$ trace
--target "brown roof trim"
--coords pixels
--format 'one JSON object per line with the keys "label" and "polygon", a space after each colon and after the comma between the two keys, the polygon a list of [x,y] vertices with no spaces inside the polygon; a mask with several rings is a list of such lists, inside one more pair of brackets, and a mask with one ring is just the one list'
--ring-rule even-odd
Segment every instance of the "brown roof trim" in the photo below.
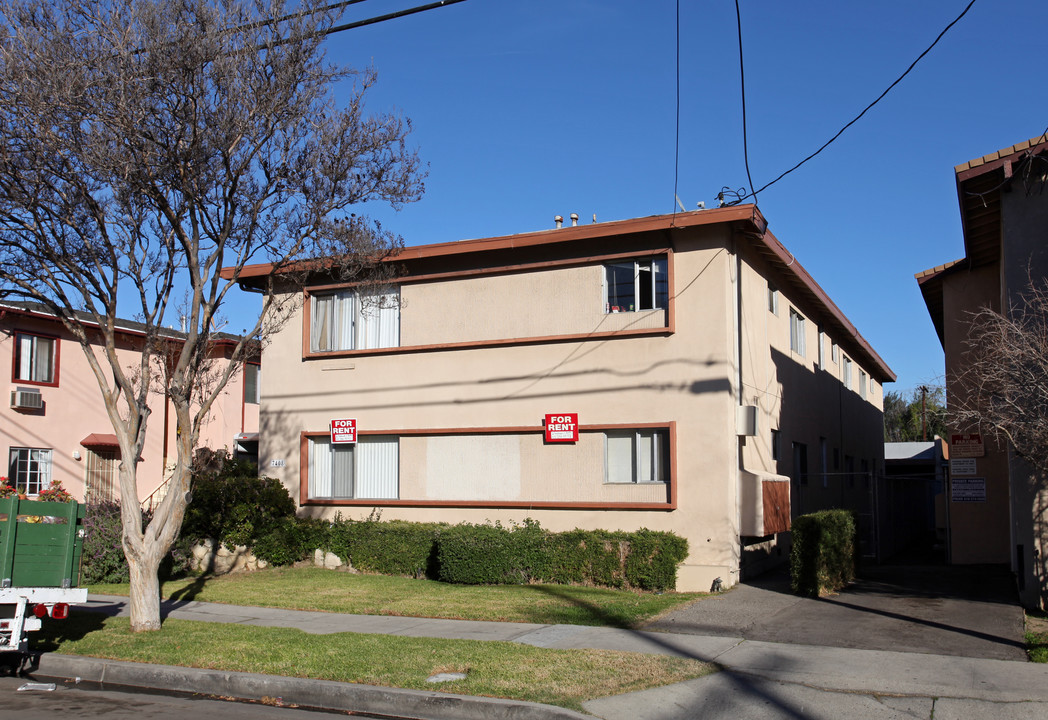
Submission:
{"label": "brown roof trim", "polygon": [[1029,152],[1038,153],[1048,148],[1048,133],[1041,136],[1035,137],[962,164],[955,166],[958,183],[973,177],[986,173],[1001,167],[1007,163],[1012,161],[1021,153]]}
{"label": "brown roof trim", "polygon": [[943,280],[946,275],[971,267],[969,258],[962,258],[915,274],[925,304],[941,345],[945,346],[944,325]]}
{"label": "brown roof trim", "polygon": [[[832,325],[847,337],[844,344],[851,347],[853,355],[862,357],[871,374],[881,382],[894,382],[896,375],[818,284],[774,235],[767,231],[767,221],[754,204],[744,204],[727,207],[568,227],[507,236],[407,247],[386,262],[414,261],[507,249],[544,246],[618,236],[724,224],[731,224],[755,240],[759,251],[781,271],[793,278],[795,287],[811,302],[817,303],[828,313]],[[276,270],[273,263],[244,266],[239,276],[248,286],[253,278],[266,277]],[[222,276],[228,279],[233,270],[224,267]]]}
{"label": "brown roof trim", "polygon": [[750,236],[759,252],[782,272],[792,279],[795,289],[799,290],[806,299],[819,305],[829,314],[830,323],[846,335],[851,342],[837,343],[852,346],[852,354],[863,357],[870,374],[881,382],[894,382],[897,376],[834,302],[795,257],[769,230],[762,234]]}
{"label": "brown roof trim", "polygon": [[[755,206],[748,204],[713,209],[581,225],[513,235],[406,247],[394,256],[385,258],[383,262],[395,262],[453,256],[486,251],[531,247],[662,230],[679,229],[723,223],[748,222],[759,232],[767,228],[767,222]],[[244,266],[238,278],[246,283],[252,279],[269,276],[275,269],[273,262]],[[221,269],[221,277],[230,280],[233,268]],[[303,264],[293,264],[288,268],[301,269]],[[317,261],[307,261],[317,266]]]}

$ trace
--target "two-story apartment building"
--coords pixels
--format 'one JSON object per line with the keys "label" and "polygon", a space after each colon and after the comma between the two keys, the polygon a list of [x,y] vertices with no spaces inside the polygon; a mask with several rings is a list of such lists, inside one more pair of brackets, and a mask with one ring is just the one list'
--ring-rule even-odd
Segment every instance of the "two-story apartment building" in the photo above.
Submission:
{"label": "two-story apartment building", "polygon": [[[39,305],[9,301],[0,303],[0,367],[11,367],[10,400],[0,405],[0,447],[7,448],[9,482],[32,496],[56,479],[79,500],[111,500],[118,496],[119,447],[100,395],[100,390],[80,345],[56,318]],[[201,434],[200,446],[215,449],[227,448],[231,453],[253,458],[257,442],[260,364],[251,362],[231,379]],[[149,404],[151,412],[138,474],[142,502],[159,499],[170,463],[175,461],[175,420],[167,399],[153,392]],[[139,324],[121,320],[118,351],[129,368],[138,364],[144,335]],[[219,341],[215,352],[227,352],[232,345]],[[180,333],[171,329],[169,339],[177,344]]]}
{"label": "two-story apartment building", "polygon": [[[389,261],[395,280],[381,291],[332,283],[319,269],[307,287],[285,287],[298,309],[265,346],[260,427],[260,468],[283,481],[308,515],[364,517],[378,507],[383,519],[512,524],[530,517],[551,530],[586,528],[671,530],[689,539],[690,555],[678,574],[680,589],[708,590],[716,577],[729,587],[759,559],[776,560],[792,513],[829,504],[828,474],[872,472],[883,464],[881,385],[894,374],[797,261],[767,230],[765,220],[753,205],[561,228],[513,236],[409,247]],[[271,266],[253,266],[240,277],[249,286],[274,270]]]}
{"label": "two-story apartment building", "polygon": [[[945,353],[947,406],[960,402],[968,391],[962,380],[968,368],[967,351],[972,314],[986,308],[1009,315],[1032,283],[1043,284],[1048,278],[1048,204],[1043,188],[1048,180],[1048,136],[1037,137],[955,166],[965,254],[962,258],[916,274],[930,316]],[[1045,480],[984,428],[953,426],[949,428],[952,440],[950,490],[947,506],[950,529],[949,545],[951,562],[959,564],[1007,564],[1015,572],[1022,602],[1029,607],[1048,607],[1048,491]]]}

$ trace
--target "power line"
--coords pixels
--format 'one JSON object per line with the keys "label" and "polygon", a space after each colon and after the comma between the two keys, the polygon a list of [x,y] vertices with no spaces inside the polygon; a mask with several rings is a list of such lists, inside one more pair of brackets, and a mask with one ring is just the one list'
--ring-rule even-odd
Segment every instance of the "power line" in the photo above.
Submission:
{"label": "power line", "polygon": [[743,57],[743,47],[740,6],[739,5],[739,0],[735,0],[735,5],[737,20],[741,93],[742,122],[744,155],[744,160],[747,177],[751,194],[754,199],[754,204],[757,205],[757,192],[753,190],[753,184],[748,159],[747,115],[746,108],[746,100],[745,79]]}
{"label": "power line", "polygon": [[[793,172],[818,155],[841,136],[845,131],[859,120],[909,74],[920,61],[932,50],[951,28],[959,22],[970,10],[977,0],[971,0],[962,12],[942,30],[928,48],[923,51],[895,81],[853,119],[845,125],[831,138],[817,150],[777,177],[756,190],[752,190],[752,182],[750,194],[740,199],[740,201],[750,197],[756,198],[757,193],[761,192]],[[741,53],[741,40],[740,42],[740,55]]]}
{"label": "power line", "polygon": [[680,0],[676,0],[676,99],[675,122],[675,143],[674,184],[674,195],[675,203],[673,207],[673,214],[676,214],[678,205],[682,205],[679,198],[678,192],[680,149],[680,26]]}

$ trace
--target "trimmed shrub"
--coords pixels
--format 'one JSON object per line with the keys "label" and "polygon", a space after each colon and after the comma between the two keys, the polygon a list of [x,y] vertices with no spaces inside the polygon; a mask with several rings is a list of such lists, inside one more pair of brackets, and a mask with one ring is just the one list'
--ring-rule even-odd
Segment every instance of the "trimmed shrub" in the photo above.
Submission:
{"label": "trimmed shrub", "polygon": [[856,523],[853,514],[846,510],[827,510],[797,517],[792,524],[792,545],[790,558],[791,586],[795,593],[813,597],[842,589],[855,578]]}
{"label": "trimmed shrub", "polygon": [[326,521],[310,518],[289,517],[280,519],[273,524],[267,532],[256,540],[252,548],[254,555],[272,565],[289,565],[308,558],[316,548],[327,547],[330,524]]}
{"label": "trimmed shrub", "polygon": [[184,538],[193,541],[209,539],[221,542],[231,549],[239,545],[250,546],[274,529],[283,519],[294,517],[296,504],[282,483],[276,480],[258,476],[254,464],[232,458],[226,451],[215,453],[200,453],[194,462],[192,485],[193,499],[187,507],[181,533]]}
{"label": "trimmed shrub", "polygon": [[435,550],[436,539],[449,526],[441,523],[417,523],[405,521],[381,522],[375,514],[363,521],[345,520],[340,517],[331,525],[326,546],[320,546],[347,561],[357,570],[382,574],[416,577],[436,577]]}
{"label": "trimmed shrub", "polygon": [[688,556],[688,545],[687,540],[669,532],[653,531],[643,528],[629,535],[629,551],[625,563],[626,580],[629,586],[656,591],[671,590],[675,588],[677,567]]}
{"label": "trimmed shrub", "polygon": [[437,544],[438,578],[446,582],[469,584],[518,584],[532,581],[563,584],[584,584],[660,591],[675,588],[677,566],[687,557],[688,541],[671,533],[643,529],[634,533],[599,530],[576,530],[560,534],[543,531],[537,522],[526,520],[524,524],[505,528],[498,523],[485,525],[461,525],[449,528],[440,534]]}
{"label": "trimmed shrub", "polygon": [[507,530],[500,523],[480,525],[461,524],[442,531],[437,544],[438,578],[445,582],[463,584],[520,584],[539,579],[544,575],[546,538],[538,523],[529,520],[523,525],[516,525]]}

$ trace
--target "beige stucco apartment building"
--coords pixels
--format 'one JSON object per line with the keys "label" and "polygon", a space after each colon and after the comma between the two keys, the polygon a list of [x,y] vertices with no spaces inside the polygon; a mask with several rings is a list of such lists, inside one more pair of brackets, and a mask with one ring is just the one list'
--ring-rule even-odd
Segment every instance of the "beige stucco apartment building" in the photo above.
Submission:
{"label": "beige stucco apartment building", "polygon": [[[716,577],[727,587],[762,564],[781,560],[791,515],[827,503],[828,474],[872,472],[883,465],[882,383],[894,380],[892,372],[796,260],[767,230],[765,220],[752,204],[701,211],[561,228],[518,235],[407,248],[389,261],[395,280],[381,292],[331,284],[320,271],[308,287],[288,288],[299,308],[263,350],[260,462],[263,472],[284,481],[307,515],[363,517],[378,509],[383,519],[507,524],[533,518],[552,531],[585,528],[670,530],[689,539],[690,555],[679,572],[679,589],[708,590]],[[241,276],[248,286],[273,270],[257,265]]]}
{"label": "beige stucco apartment building", "polygon": [[[0,447],[7,450],[8,466],[2,474],[31,497],[56,479],[79,500],[99,501],[117,498],[119,449],[96,382],[80,345],[55,317],[36,304],[3,301],[0,305],[0,367],[10,367],[10,396],[0,406]],[[259,364],[249,363],[231,379],[201,433],[200,447],[229,450],[231,454],[252,455],[257,444]],[[160,500],[170,463],[175,461],[175,418],[164,397],[155,393],[151,397],[146,441],[138,471],[140,500],[147,504]],[[122,321],[118,353],[125,356],[128,368],[138,364],[143,334],[133,322]],[[171,331],[171,339],[177,343],[178,332]],[[216,352],[224,352],[224,345],[219,341]]]}
{"label": "beige stucco apartment building", "polygon": [[[1007,314],[1029,287],[1030,280],[1042,284],[1048,277],[1048,206],[1043,188],[1048,179],[1048,136],[1041,136],[975,159],[955,167],[965,252],[965,257],[915,275],[945,354],[948,408],[965,395],[961,379],[966,369],[966,353],[971,314],[985,307]],[[1015,572],[1022,602],[1029,607],[1048,607],[1048,490],[1045,482],[1004,443],[996,441],[986,428],[950,427],[951,486],[948,501],[950,561],[957,564],[1006,564]]]}

